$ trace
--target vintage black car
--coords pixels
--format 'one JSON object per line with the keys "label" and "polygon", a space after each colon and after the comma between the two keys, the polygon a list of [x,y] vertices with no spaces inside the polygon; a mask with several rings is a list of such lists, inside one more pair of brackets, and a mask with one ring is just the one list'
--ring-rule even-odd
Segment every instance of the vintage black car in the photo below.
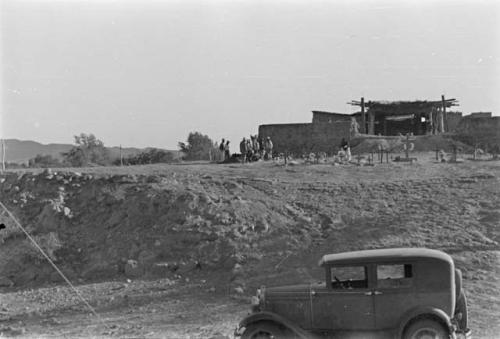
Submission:
{"label": "vintage black car", "polygon": [[440,251],[421,248],[395,248],[389,249],[368,250],[325,255],[318,264],[325,270],[325,282],[292,286],[260,288],[252,299],[253,309],[251,314],[241,321],[234,334],[243,338],[313,338],[317,337],[386,338],[422,339],[429,338],[471,338],[471,332],[468,328],[467,301],[462,285],[462,276],[449,255]]}

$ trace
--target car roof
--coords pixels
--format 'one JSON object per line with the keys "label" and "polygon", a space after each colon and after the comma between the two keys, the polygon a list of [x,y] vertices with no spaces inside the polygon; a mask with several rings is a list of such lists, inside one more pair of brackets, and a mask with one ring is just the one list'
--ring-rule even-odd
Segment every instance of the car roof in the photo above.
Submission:
{"label": "car roof", "polygon": [[354,264],[380,262],[387,261],[405,259],[428,259],[449,262],[451,265],[453,262],[452,258],[447,254],[442,251],[424,248],[391,248],[389,249],[379,249],[355,251],[324,255],[319,262],[320,267],[326,264]]}

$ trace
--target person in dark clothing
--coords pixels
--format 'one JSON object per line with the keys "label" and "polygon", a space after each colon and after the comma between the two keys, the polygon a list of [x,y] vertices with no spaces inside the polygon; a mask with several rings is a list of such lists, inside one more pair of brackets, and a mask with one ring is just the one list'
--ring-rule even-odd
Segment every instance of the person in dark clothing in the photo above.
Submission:
{"label": "person in dark clothing", "polygon": [[349,146],[348,143],[345,139],[346,138],[342,138],[341,145],[340,145],[342,150],[346,151]]}
{"label": "person in dark clothing", "polygon": [[230,157],[230,149],[229,142],[230,144],[229,140],[227,140],[225,145],[224,148],[225,159],[229,159]]}
{"label": "person in dark clothing", "polygon": [[226,160],[224,159],[225,149],[225,140],[223,137],[219,146],[220,154],[221,159],[222,157],[222,161]]}
{"label": "person in dark clothing", "polygon": [[264,145],[264,141],[262,137],[259,137],[258,139],[259,149],[259,153],[261,158],[263,157],[265,149]]}
{"label": "person in dark clothing", "polygon": [[247,160],[247,152],[248,154],[247,146],[247,141],[244,137],[240,143],[240,152],[242,157],[242,161],[244,164]]}

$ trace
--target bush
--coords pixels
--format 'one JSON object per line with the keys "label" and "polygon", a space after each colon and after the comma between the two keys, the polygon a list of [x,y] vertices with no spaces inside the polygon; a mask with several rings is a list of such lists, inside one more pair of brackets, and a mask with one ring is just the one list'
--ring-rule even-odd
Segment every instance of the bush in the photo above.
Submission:
{"label": "bush", "polygon": [[[138,154],[129,156],[123,159],[123,165],[140,165],[144,164],[165,163],[170,163],[174,161],[174,155],[170,152],[160,149],[152,148]],[[121,163],[120,159],[114,160],[114,165],[120,165]]]}
{"label": "bush", "polygon": [[188,160],[211,160],[211,154],[213,154],[216,148],[213,142],[209,137],[198,132],[192,132],[188,134],[187,143],[179,142],[180,151],[184,153],[183,159]]}

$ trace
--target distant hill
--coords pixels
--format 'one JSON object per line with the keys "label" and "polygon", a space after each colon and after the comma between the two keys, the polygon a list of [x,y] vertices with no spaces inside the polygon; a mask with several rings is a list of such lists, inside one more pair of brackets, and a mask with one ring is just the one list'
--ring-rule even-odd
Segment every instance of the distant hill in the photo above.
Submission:
{"label": "distant hill", "polygon": [[[26,163],[37,155],[49,155],[62,161],[62,157],[61,153],[69,151],[74,145],[70,144],[42,144],[34,141],[30,141],[13,139],[5,139],[6,157],[6,162],[22,163]],[[122,153],[124,157],[136,154],[152,148],[136,148],[130,147],[128,148],[122,148]],[[112,158],[119,158],[120,154],[120,147],[107,147],[110,152]],[[175,153],[174,157],[176,158],[180,156],[180,151],[165,150]]]}

